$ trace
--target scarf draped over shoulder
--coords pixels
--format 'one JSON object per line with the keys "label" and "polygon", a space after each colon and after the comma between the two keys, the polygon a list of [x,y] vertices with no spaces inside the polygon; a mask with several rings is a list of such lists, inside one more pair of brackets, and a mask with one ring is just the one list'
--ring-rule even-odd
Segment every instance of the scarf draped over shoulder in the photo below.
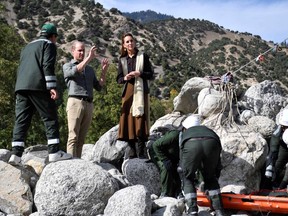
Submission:
{"label": "scarf draped over shoulder", "polygon": [[[142,116],[144,113],[144,90],[143,79],[140,77],[136,77],[135,80],[134,86],[133,101],[130,112],[131,112],[134,117]],[[138,52],[136,59],[136,66],[135,70],[138,71],[143,72],[144,62],[144,55],[142,52]],[[128,74],[128,68],[127,64],[126,57],[122,57],[121,60],[124,76]]]}

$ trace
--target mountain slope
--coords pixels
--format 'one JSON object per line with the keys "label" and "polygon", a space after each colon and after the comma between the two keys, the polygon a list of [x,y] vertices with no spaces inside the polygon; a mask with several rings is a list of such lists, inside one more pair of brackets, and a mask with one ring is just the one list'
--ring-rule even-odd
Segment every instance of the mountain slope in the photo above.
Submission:
{"label": "mountain slope", "polygon": [[[238,82],[245,88],[253,82],[259,82],[266,79],[275,80],[281,80],[283,86],[288,86],[286,75],[288,67],[287,50],[282,48],[282,51],[265,53],[265,61],[253,61],[256,57],[274,47],[273,43],[262,40],[260,36],[254,36],[249,33],[241,33],[225,29],[210,21],[195,19],[178,19],[172,18],[141,23],[126,17],[119,11],[114,8],[109,11],[104,8],[101,4],[90,1],[81,1],[77,0],[67,1],[58,1],[28,0],[24,2],[11,3],[11,1],[4,1],[7,11],[4,17],[10,25],[15,25],[21,35],[28,41],[32,40],[39,31],[39,27],[46,21],[51,21],[57,24],[59,31],[58,43],[63,62],[69,55],[70,42],[75,39],[84,40],[88,47],[95,43],[101,55],[109,57],[113,62],[117,63],[121,41],[121,35],[125,32],[130,32],[136,36],[138,47],[148,53],[158,75],[152,86],[152,95],[158,96],[163,89],[179,91],[185,81],[194,76],[200,76],[213,75],[220,76],[228,72],[232,72]],[[155,14],[152,11],[138,13]]]}
{"label": "mountain slope", "polygon": [[148,11],[131,12],[133,13],[124,12],[122,13],[124,16],[139,22],[142,23],[147,23],[152,21],[161,20],[174,19],[174,17],[169,15],[159,13],[155,13],[157,12],[150,10],[146,10]]}

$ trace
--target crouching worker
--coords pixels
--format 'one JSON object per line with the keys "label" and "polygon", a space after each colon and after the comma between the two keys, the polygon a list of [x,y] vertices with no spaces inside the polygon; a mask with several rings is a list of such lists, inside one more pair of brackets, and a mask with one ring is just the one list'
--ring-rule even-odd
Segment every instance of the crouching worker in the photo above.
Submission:
{"label": "crouching worker", "polygon": [[166,132],[165,135],[155,141],[152,145],[149,150],[149,154],[152,160],[156,165],[160,171],[161,189],[161,193],[160,197],[173,197],[177,198],[177,197],[181,196],[181,183],[180,178],[177,172],[177,170],[179,159],[179,137],[180,131],[176,130],[171,130],[173,131]]}
{"label": "crouching worker", "polygon": [[288,156],[288,129],[287,131],[288,125],[288,109],[284,109],[280,114],[279,119],[279,124],[276,129],[273,133],[269,144],[270,149],[266,162],[266,167],[265,176],[269,179],[271,180],[273,189],[274,188],[278,188],[283,189],[287,187],[288,181],[288,173],[285,173],[284,177],[283,178],[283,173],[286,168],[287,170]]}
{"label": "crouching worker", "polygon": [[225,215],[220,191],[220,187],[217,178],[217,174],[220,175],[218,170],[220,159],[220,154],[222,149],[220,139],[214,131],[205,126],[200,125],[200,115],[191,115],[182,122],[184,129],[180,146],[180,154],[181,166],[183,170],[185,200],[188,208],[188,216],[198,215],[197,197],[197,193],[194,181],[196,171],[199,169],[203,178],[205,191],[208,191],[212,206],[217,216],[221,216]]}

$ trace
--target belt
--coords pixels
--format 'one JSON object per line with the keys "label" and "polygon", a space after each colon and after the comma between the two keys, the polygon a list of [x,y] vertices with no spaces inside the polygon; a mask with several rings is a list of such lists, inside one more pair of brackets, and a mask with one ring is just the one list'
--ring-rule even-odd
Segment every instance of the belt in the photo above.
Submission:
{"label": "belt", "polygon": [[71,95],[68,97],[74,98],[85,101],[91,103],[93,102],[93,99],[86,96],[79,96],[75,95]]}

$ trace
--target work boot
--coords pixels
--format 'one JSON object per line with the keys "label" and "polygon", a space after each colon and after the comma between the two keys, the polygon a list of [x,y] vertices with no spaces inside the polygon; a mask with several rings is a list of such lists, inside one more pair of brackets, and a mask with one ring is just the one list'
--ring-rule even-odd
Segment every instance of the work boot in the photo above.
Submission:
{"label": "work boot", "polygon": [[225,212],[223,211],[225,210],[215,210],[215,216],[226,216]]}
{"label": "work boot", "polygon": [[[216,194],[214,195],[209,195],[209,198],[211,202],[212,207],[215,211],[215,215],[218,216],[226,216],[225,212],[224,212],[222,199],[221,194]],[[210,191],[209,192],[210,194]]]}
{"label": "work boot", "polygon": [[49,162],[55,162],[57,161],[71,159],[72,157],[72,155],[64,152],[64,151],[59,150],[58,152],[54,153],[50,153],[49,156]]}
{"label": "work boot", "polygon": [[12,154],[10,158],[9,159],[8,163],[15,166],[21,165],[21,157],[20,157],[16,155]]}
{"label": "work boot", "polygon": [[186,199],[186,204],[188,207],[188,216],[192,216],[193,215],[198,216],[198,211],[197,198],[189,198],[191,199]]}

